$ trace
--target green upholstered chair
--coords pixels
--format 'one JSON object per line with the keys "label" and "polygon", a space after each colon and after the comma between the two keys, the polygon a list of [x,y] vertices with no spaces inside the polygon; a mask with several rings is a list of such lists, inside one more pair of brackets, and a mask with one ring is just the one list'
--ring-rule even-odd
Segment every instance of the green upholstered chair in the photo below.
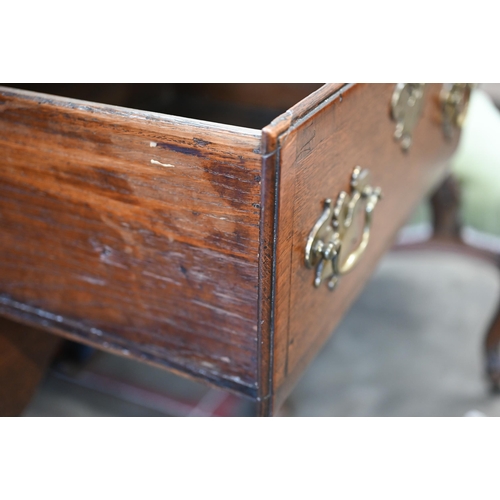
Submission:
{"label": "green upholstered chair", "polygon": [[[492,260],[500,271],[500,112],[488,94],[479,88],[472,93],[458,148],[451,160],[451,175],[430,198],[429,202],[422,204],[413,217],[411,224],[417,224],[427,221],[431,223],[433,230],[431,239],[424,245],[428,247],[450,249],[462,251]],[[493,390],[500,391],[500,306],[491,322],[485,338],[484,347],[485,370]]]}

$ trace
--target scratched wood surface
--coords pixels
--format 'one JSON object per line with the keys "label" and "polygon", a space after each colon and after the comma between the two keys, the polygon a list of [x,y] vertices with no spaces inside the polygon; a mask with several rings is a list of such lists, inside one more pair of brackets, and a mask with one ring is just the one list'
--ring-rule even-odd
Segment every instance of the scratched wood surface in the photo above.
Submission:
{"label": "scratched wood surface", "polygon": [[259,236],[261,189],[260,131],[215,124],[4,88],[0,88],[0,313],[113,352],[164,366],[255,397],[257,388],[257,339]]}
{"label": "scratched wood surface", "polygon": [[[390,100],[395,85],[365,84],[333,87],[315,111],[294,122],[293,116],[285,117],[289,125],[283,127],[283,120],[276,120],[279,163],[279,192],[276,250],[273,357],[270,411],[276,411],[290,392],[300,375],[327,339],[369,278],[382,254],[390,246],[397,231],[405,222],[418,202],[445,174],[447,161],[457,145],[458,133],[452,141],[446,141],[442,133],[438,96],[442,85],[434,84],[427,87],[425,98],[425,108],[413,135],[413,145],[406,155],[393,138],[395,124],[390,117]],[[358,165],[372,171],[374,184],[381,187],[384,196],[375,209],[369,245],[357,266],[341,280],[336,290],[331,293],[324,284],[318,288],[313,287],[313,271],[304,266],[304,248],[308,234],[321,213],[325,198],[335,199],[342,190],[348,191],[352,171]]]}

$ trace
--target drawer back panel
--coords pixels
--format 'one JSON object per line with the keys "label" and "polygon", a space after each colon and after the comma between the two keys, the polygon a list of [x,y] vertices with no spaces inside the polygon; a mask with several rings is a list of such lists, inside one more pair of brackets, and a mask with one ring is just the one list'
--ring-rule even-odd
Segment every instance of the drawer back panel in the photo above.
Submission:
{"label": "drawer back panel", "polygon": [[220,83],[213,84],[201,83],[159,83],[155,84],[133,83],[91,84],[66,83],[60,84],[49,83],[41,84],[33,83],[31,84],[11,84],[16,88],[77,99],[119,106],[220,123],[260,129],[269,123],[278,116],[319,88],[321,84],[280,84],[272,83],[258,84],[232,83],[228,84]]}
{"label": "drawer back panel", "polygon": [[208,123],[0,87],[0,312],[13,318],[43,326],[74,339],[187,373],[252,396],[256,395],[257,353],[258,265],[261,161],[259,151],[260,131]]}

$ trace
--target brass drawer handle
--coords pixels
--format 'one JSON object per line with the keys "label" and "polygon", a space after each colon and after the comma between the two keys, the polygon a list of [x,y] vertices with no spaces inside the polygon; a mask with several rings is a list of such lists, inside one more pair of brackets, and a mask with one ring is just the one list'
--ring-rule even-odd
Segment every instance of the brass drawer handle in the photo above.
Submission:
{"label": "brass drawer handle", "polygon": [[393,119],[396,123],[394,138],[400,142],[402,150],[406,152],[410,148],[412,141],[412,134],[422,113],[424,102],[425,83],[398,83],[395,88],[391,100],[391,114]]}
{"label": "brass drawer handle", "polygon": [[[322,282],[326,280],[330,290],[334,289],[341,276],[353,269],[365,251],[369,242],[373,211],[381,196],[381,189],[372,187],[370,183],[370,174],[368,170],[355,167],[351,179],[351,194],[341,191],[334,206],[331,199],[325,200],[323,212],[312,229],[307,240],[305,252],[305,263],[308,268],[316,267],[314,285],[318,288]],[[364,220],[360,239],[360,217],[364,213]]]}
{"label": "brass drawer handle", "polygon": [[475,84],[467,83],[454,83],[452,84],[444,84],[440,94],[440,98],[441,102],[443,119],[443,128],[445,136],[449,138],[452,137],[454,128],[461,128],[466,116],[471,93],[475,86]]}

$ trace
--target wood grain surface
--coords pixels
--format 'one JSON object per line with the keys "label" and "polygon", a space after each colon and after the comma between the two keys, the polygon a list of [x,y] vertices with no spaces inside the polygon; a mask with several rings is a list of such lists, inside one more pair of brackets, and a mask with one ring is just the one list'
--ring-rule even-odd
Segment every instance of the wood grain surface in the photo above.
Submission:
{"label": "wood grain surface", "polygon": [[261,179],[260,131],[192,120],[16,90],[0,88],[0,227],[0,313],[117,353],[161,365],[255,397],[257,389],[257,345],[258,281]]}
{"label": "wood grain surface", "polygon": [[[272,383],[272,397],[271,411],[275,411],[285,399],[308,364],[331,334],[370,276],[383,253],[392,243],[397,231],[405,222],[418,202],[445,174],[448,159],[456,147],[458,133],[452,141],[446,141],[442,131],[438,98],[441,85],[429,85],[426,90],[424,111],[413,135],[413,144],[406,154],[393,138],[395,125],[390,116],[390,102],[394,85],[376,84],[368,85],[358,84],[340,87],[332,97],[328,97],[311,113],[293,123],[279,134],[279,192],[276,257]],[[383,198],[376,207],[368,248],[355,269],[341,279],[337,289],[331,293],[325,284],[316,289],[313,285],[313,271],[304,265],[304,250],[307,237],[322,210],[324,199],[329,198],[336,199],[342,190],[350,192],[350,180],[353,169],[358,165],[372,171],[374,184],[382,188]]]}

